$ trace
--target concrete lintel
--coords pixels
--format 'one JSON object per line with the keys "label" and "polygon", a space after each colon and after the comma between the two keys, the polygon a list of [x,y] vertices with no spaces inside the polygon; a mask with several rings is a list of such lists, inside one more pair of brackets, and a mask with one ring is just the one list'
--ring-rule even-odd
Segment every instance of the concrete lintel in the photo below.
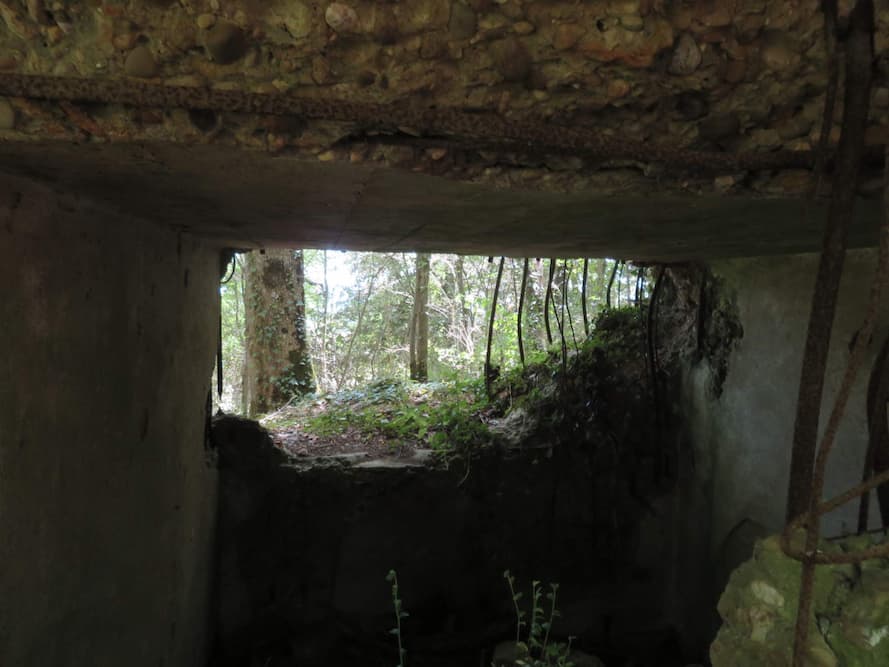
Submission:
{"label": "concrete lintel", "polygon": [[[130,216],[174,226],[234,247],[284,246],[382,251],[424,251],[517,256],[604,256],[667,261],[783,254],[818,250],[824,206],[813,206],[808,216],[799,197],[703,192],[698,188],[659,188],[643,177],[624,174],[605,183],[591,179],[589,188],[565,192],[537,191],[466,182],[389,167],[264,153],[218,145],[21,143],[0,144],[0,172],[45,182]],[[861,201],[850,239],[853,248],[875,243],[879,205],[876,199]]]}

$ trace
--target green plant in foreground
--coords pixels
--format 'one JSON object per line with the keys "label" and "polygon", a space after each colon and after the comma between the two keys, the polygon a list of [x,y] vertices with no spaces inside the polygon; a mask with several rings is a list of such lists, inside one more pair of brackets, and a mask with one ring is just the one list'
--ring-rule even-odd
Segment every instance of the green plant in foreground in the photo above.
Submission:
{"label": "green plant in foreground", "polygon": [[402,640],[401,625],[402,619],[409,616],[408,612],[404,611],[402,607],[402,601],[399,596],[399,590],[396,570],[391,569],[385,579],[391,583],[391,592],[396,618],[396,627],[391,629],[390,633],[395,635],[397,638],[399,657],[398,667],[405,667],[406,661],[406,651],[403,646]]}
{"label": "green plant in foreground", "polygon": [[508,569],[503,575],[508,584],[516,614],[516,664],[525,667],[574,667],[569,659],[572,638],[566,643],[550,643],[550,634],[554,620],[558,617],[557,602],[558,584],[550,584],[550,592],[545,595],[550,604],[548,614],[541,601],[543,592],[539,581],[533,580],[531,586],[531,608],[530,625],[526,642],[521,642],[522,628],[527,625],[524,620],[526,614],[521,608],[522,593],[516,590],[514,578]]}

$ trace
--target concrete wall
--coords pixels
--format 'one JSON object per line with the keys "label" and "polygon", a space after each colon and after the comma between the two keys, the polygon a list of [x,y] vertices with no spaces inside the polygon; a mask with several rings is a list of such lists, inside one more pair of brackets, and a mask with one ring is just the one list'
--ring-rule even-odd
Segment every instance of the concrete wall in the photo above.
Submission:
{"label": "concrete wall", "polygon": [[[724,290],[735,295],[744,334],[730,358],[728,373],[721,397],[710,394],[710,368],[704,363],[691,368],[686,379],[684,400],[696,449],[697,478],[710,486],[711,508],[711,546],[717,566],[715,589],[719,593],[731,568],[749,556],[753,540],[762,534],[778,532],[783,528],[793,428],[804,341],[818,260],[817,255],[799,255],[776,258],[726,261],[710,267],[724,282]],[[832,340],[821,425],[825,423],[846,366],[850,341],[862,323],[876,261],[875,251],[855,251],[847,259]],[[865,395],[874,356],[888,331],[887,300],[876,336],[852,394],[826,480],[826,496],[834,495],[860,482],[867,439]],[[827,536],[856,530],[857,502],[827,517],[823,524]],[[879,516],[874,501],[871,514],[872,521]]]}
{"label": "concrete wall", "polygon": [[555,637],[575,636],[574,646],[618,665],[631,655],[638,665],[677,665],[682,630],[664,604],[674,562],[665,548],[673,517],[659,504],[656,517],[639,502],[652,492],[641,482],[634,498],[626,487],[627,472],[611,447],[564,443],[551,450],[531,448],[507,453],[491,449],[474,458],[468,474],[461,464],[448,469],[404,466],[394,462],[350,466],[323,459],[288,462],[254,423],[224,417],[213,422],[220,460],[220,496],[217,666],[288,665],[327,667],[394,664],[398,654],[388,630],[392,627],[392,602],[385,576],[391,567],[397,570],[402,598],[410,615],[403,628],[411,663],[428,667],[491,664],[491,649],[515,634],[514,610],[502,572],[511,569],[527,599],[531,579],[561,583],[557,601],[562,614],[554,626]]}
{"label": "concrete wall", "polygon": [[196,667],[206,663],[216,478],[204,449],[205,405],[214,355],[217,318],[218,261],[215,251],[173,231],[110,215],[76,198],[2,177],[0,188],[0,572],[0,665],[22,667],[119,667]]}

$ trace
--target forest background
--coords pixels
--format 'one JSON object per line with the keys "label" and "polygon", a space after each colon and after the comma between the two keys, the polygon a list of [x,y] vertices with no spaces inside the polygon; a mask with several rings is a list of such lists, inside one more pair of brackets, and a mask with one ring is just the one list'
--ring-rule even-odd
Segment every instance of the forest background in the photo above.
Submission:
{"label": "forest background", "polygon": [[[589,324],[601,308],[645,303],[650,286],[646,270],[611,259],[494,258],[445,254],[344,252],[329,250],[274,250],[236,255],[221,286],[223,392],[218,404],[224,411],[252,415],[268,412],[286,401],[307,393],[329,393],[352,389],[380,380],[446,382],[484,378],[489,332],[491,337],[489,374],[540,358],[550,348],[576,349],[589,334]],[[494,294],[502,260],[502,271],[495,301]],[[491,327],[491,310],[496,300],[496,311]]]}

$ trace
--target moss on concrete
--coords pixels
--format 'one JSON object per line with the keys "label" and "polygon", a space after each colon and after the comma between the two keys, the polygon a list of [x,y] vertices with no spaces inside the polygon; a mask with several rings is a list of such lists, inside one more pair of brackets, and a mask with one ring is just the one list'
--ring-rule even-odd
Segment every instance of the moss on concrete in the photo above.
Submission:
{"label": "moss on concrete", "polygon": [[[785,667],[790,664],[799,593],[801,565],[783,554],[778,537],[770,537],[757,544],[753,558],[734,571],[719,604],[719,611],[724,623],[711,647],[710,656],[714,667],[734,667],[738,665],[760,665],[764,667]],[[817,569],[813,602],[814,618],[810,627],[808,664],[814,667],[875,667],[889,664],[889,560],[873,560],[860,565],[824,565]],[[819,549],[829,553],[857,550],[866,544],[885,539],[883,535],[858,537],[834,542],[823,542]]]}

